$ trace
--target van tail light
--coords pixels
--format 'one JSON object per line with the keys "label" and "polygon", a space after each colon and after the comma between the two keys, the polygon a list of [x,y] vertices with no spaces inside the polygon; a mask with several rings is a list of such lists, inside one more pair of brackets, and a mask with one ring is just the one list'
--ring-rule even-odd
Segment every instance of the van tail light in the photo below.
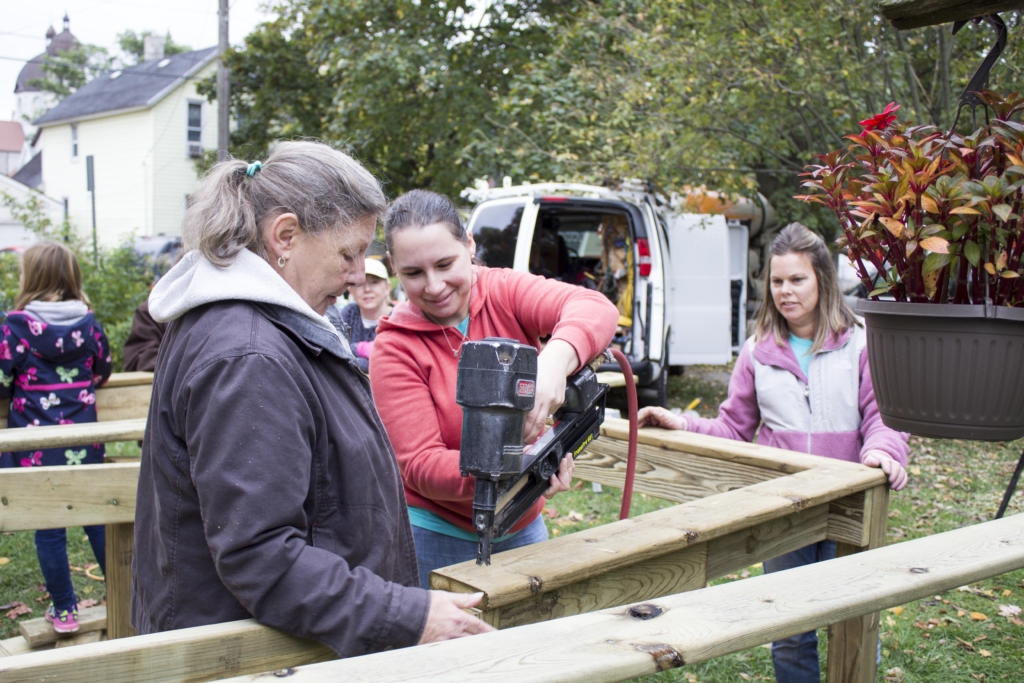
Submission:
{"label": "van tail light", "polygon": [[645,238],[641,238],[636,240],[639,258],[639,275],[642,277],[649,277],[651,273],[652,263],[649,241]]}

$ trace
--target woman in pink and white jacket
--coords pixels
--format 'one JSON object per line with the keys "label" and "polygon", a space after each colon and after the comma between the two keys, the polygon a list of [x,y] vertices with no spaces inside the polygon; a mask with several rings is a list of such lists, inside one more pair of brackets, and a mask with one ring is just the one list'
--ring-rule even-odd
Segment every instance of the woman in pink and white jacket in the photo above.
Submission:
{"label": "woman in pink and white jacket", "polygon": [[[867,358],[865,329],[843,298],[835,265],[822,239],[800,224],[790,224],[775,239],[765,279],[766,298],[756,322],[755,333],[741,349],[730,382],[728,394],[716,419],[677,416],[662,408],[645,408],[640,414],[641,425],[650,425],[751,442],[756,432],[760,444],[878,467],[888,476],[891,488],[898,491],[906,485],[907,435],[890,429],[882,423],[876,404]],[[820,680],[816,636],[814,631],[773,643],[772,654],[778,683],[801,683]],[[764,563],[766,574],[836,557],[834,541],[822,541]]]}

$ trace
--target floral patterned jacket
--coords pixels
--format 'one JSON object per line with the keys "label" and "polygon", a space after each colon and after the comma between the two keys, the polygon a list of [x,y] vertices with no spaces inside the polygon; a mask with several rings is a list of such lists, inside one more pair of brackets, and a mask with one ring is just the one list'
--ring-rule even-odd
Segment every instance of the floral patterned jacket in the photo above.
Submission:
{"label": "floral patterned jacket", "polygon": [[[109,345],[102,328],[96,321],[91,311],[75,322],[67,325],[48,324],[25,311],[11,311],[5,323],[0,328],[0,400],[11,399],[8,421],[9,428],[95,422],[97,418],[94,390],[108,379],[112,369]],[[0,467],[20,467],[90,464],[102,462],[105,456],[103,443],[82,446],[0,454]]]}

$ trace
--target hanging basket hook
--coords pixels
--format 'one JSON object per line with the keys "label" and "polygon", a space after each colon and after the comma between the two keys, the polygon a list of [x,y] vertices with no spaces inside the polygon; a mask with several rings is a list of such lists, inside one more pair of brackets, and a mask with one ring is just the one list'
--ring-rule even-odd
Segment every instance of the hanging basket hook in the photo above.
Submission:
{"label": "hanging basket hook", "polygon": [[954,22],[951,34],[955,35],[970,21],[976,24],[986,21],[996,33],[996,41],[960,96],[956,117],[949,133],[955,131],[961,113],[964,107],[970,107],[973,119],[975,115],[975,109],[980,106],[986,107],[976,94],[988,88],[990,72],[1005,48],[1007,40],[1007,26],[998,14],[991,14],[969,20],[962,20]]}

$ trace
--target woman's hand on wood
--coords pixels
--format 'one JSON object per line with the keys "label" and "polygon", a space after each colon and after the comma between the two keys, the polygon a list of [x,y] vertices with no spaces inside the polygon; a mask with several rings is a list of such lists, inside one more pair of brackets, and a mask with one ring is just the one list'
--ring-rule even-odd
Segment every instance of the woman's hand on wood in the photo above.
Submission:
{"label": "woman's hand on wood", "polygon": [[880,450],[870,450],[863,455],[862,464],[871,467],[879,467],[887,476],[892,490],[898,491],[904,488],[908,480],[908,476],[904,467],[889,454]]}
{"label": "woman's hand on wood", "polygon": [[526,418],[524,429],[524,443],[532,444],[543,430],[546,419],[560,408],[565,398],[566,380],[580,365],[575,349],[567,342],[556,339],[549,342],[538,356],[538,367],[534,406]]}
{"label": "woman's hand on wood", "polygon": [[659,406],[650,406],[641,409],[638,414],[638,427],[650,426],[687,431],[688,425],[686,418],[681,415],[676,415],[664,408]]}
{"label": "woman's hand on wood", "polygon": [[546,499],[552,498],[556,493],[569,490],[573,475],[574,469],[574,459],[571,453],[566,453],[560,463],[558,471],[550,477],[550,487],[543,494]]}
{"label": "woman's hand on wood", "polygon": [[453,639],[494,631],[493,627],[463,611],[479,604],[484,593],[463,594],[440,591],[430,591],[430,605],[425,626],[418,644],[422,644]]}

